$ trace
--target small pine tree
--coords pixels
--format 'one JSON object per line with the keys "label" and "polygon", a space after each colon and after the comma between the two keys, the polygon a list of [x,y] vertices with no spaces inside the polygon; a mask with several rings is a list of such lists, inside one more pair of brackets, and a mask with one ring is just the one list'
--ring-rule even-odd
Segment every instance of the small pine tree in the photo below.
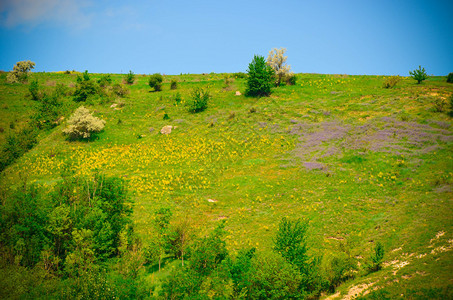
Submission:
{"label": "small pine tree", "polygon": [[125,82],[130,85],[132,85],[134,83],[135,79],[135,74],[131,71],[130,70],[128,74],[126,74],[125,78]]}
{"label": "small pine tree", "polygon": [[417,80],[417,84],[419,84],[423,81],[428,78],[427,74],[426,73],[425,68],[421,68],[421,66],[419,66],[419,69],[415,69],[414,71],[409,71],[409,73],[413,79]]}
{"label": "small pine tree", "polygon": [[245,95],[254,97],[269,96],[271,93],[271,87],[273,79],[274,72],[272,68],[267,64],[263,56],[255,55],[252,61],[249,65],[248,70],[247,85]]}

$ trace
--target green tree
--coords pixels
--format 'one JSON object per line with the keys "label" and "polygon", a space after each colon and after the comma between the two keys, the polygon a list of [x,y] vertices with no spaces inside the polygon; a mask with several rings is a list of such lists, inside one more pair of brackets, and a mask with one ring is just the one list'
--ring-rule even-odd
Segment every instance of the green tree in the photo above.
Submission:
{"label": "green tree", "polygon": [[157,232],[157,236],[154,240],[151,245],[151,249],[155,249],[153,251],[158,254],[159,272],[161,269],[161,263],[162,259],[165,254],[168,247],[168,239],[169,241],[168,234],[169,234],[168,229],[172,215],[170,208],[164,208],[164,207],[157,210],[154,214],[154,218],[153,223],[155,228]]}
{"label": "green tree", "polygon": [[307,222],[303,222],[299,219],[294,221],[291,221],[286,218],[282,218],[275,240],[274,250],[279,253],[289,262],[297,266],[302,273],[306,272],[308,268],[308,262],[309,258],[307,254],[306,235],[308,224]]}
{"label": "green tree", "polygon": [[417,80],[417,84],[419,84],[423,81],[428,78],[427,74],[426,73],[425,68],[421,68],[421,66],[419,66],[419,69],[416,69],[412,71],[409,71],[409,73],[413,79]]}
{"label": "green tree", "polygon": [[97,94],[99,92],[99,88],[93,80],[91,80],[87,70],[81,75],[83,76],[78,75],[76,80],[77,82],[76,89],[73,95],[73,100],[77,102],[85,102],[89,96]]}
{"label": "green tree", "polygon": [[377,242],[374,249],[374,252],[371,257],[371,262],[368,268],[372,272],[379,271],[382,267],[382,262],[384,257],[385,251],[383,245],[379,242]]}
{"label": "green tree", "polygon": [[207,236],[200,239],[195,244],[190,250],[190,267],[194,270],[201,276],[208,276],[224,259],[228,257],[228,252],[226,248],[226,243],[222,239],[224,232],[224,223],[222,223],[214,230]]}
{"label": "green tree", "polygon": [[175,257],[181,259],[181,265],[184,266],[184,257],[188,249],[188,246],[192,238],[191,227],[190,222],[188,218],[183,218],[171,226],[168,235],[169,249],[170,253],[174,254]]}
{"label": "green tree", "polygon": [[161,91],[162,89],[163,76],[161,74],[157,73],[156,73],[152,75],[151,75],[148,83],[151,88],[154,88],[155,91]]}
{"label": "green tree", "polygon": [[126,74],[125,78],[125,82],[130,85],[132,85],[134,83],[135,79],[135,74],[131,71],[130,70],[128,74]]}
{"label": "green tree", "polygon": [[279,254],[274,252],[258,254],[257,256],[252,259],[252,264],[249,271],[248,282],[248,291],[247,295],[249,299],[286,299],[303,298],[304,294],[300,289],[302,277],[296,266],[291,264]]}
{"label": "green tree", "polygon": [[269,96],[271,92],[271,87],[273,79],[274,72],[272,68],[267,64],[263,56],[255,55],[251,63],[249,64],[247,72],[248,72],[246,92],[244,93],[248,96],[257,97],[265,96]]}

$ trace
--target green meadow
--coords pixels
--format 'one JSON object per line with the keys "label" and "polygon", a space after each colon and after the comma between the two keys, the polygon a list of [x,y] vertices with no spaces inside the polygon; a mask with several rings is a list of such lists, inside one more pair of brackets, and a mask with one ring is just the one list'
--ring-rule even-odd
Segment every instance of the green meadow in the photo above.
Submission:
{"label": "green meadow", "polygon": [[[156,92],[148,86],[149,75],[136,75],[134,84],[126,86],[129,92],[125,97],[114,96],[89,98],[86,102],[73,102],[71,94],[75,89],[77,74],[51,73],[32,73],[27,83],[7,83],[5,72],[0,76],[0,144],[4,144],[31,120],[38,110],[38,102],[31,99],[29,88],[31,79],[37,79],[43,92],[52,92],[59,84],[67,88],[67,95],[61,97],[63,119],[56,127],[39,131],[36,145],[13,162],[0,175],[3,203],[12,191],[26,185],[49,191],[63,181],[63,173],[68,170],[76,177],[93,179],[96,174],[120,178],[125,182],[134,231],[142,246],[156,240],[155,212],[162,208],[169,208],[173,214],[171,223],[187,219],[195,240],[207,235],[223,222],[225,247],[233,257],[245,249],[255,248],[260,253],[271,253],[280,221],[285,217],[289,220],[301,219],[308,223],[306,239],[309,255],[320,257],[320,269],[329,271],[329,262],[341,253],[352,259],[357,266],[334,290],[324,291],[315,297],[334,299],[350,299],[361,297],[372,299],[445,299],[453,296],[453,123],[450,115],[453,92],[453,85],[440,76],[432,76],[420,84],[406,76],[393,88],[382,87],[389,76],[298,74],[296,84],[274,87],[270,96],[260,98],[244,97],[246,79],[227,74],[198,74],[164,75],[162,91]],[[18,288],[8,296],[26,298],[31,290],[45,298],[46,283],[53,292],[59,275],[42,275],[41,283],[31,283],[25,276],[37,276],[37,267],[22,268],[16,264],[2,262],[4,290],[15,282]],[[82,104],[106,122],[104,130],[88,141],[67,139],[62,132],[71,113]],[[147,288],[146,297],[158,296],[163,281],[181,263],[169,255],[163,257],[162,270],[158,270],[155,263],[142,263],[136,276]],[[207,110],[190,114],[187,105],[197,87],[210,92]],[[385,251],[381,270],[367,273],[366,268],[378,242]],[[124,75],[111,73],[112,83],[122,83]],[[161,134],[159,130],[168,125],[172,126],[171,134]],[[171,80],[177,80],[177,89],[170,89]],[[90,74],[91,79],[96,80],[105,74]]]}

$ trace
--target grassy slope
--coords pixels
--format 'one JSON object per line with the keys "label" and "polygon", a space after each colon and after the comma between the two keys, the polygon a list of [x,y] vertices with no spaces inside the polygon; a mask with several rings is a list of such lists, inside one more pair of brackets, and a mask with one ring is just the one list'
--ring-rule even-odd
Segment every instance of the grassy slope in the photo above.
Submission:
{"label": "grassy slope", "polygon": [[[162,93],[150,92],[146,76],[139,76],[128,97],[117,101],[125,104],[123,108],[116,110],[105,104],[90,107],[108,123],[98,140],[89,143],[65,141],[59,126],[44,137],[34,149],[5,171],[1,178],[1,184],[13,185],[26,174],[29,181],[50,185],[56,180],[65,165],[70,165],[78,174],[90,174],[96,170],[124,177],[128,181],[135,205],[134,218],[139,234],[146,241],[152,238],[150,219],[154,210],[161,206],[170,206],[177,216],[188,216],[199,231],[211,228],[221,219],[227,219],[227,243],[232,251],[251,246],[268,251],[281,216],[310,219],[309,242],[314,253],[322,253],[327,257],[338,250],[340,241],[348,243],[352,254],[357,256],[362,263],[369,257],[376,241],[382,241],[386,250],[386,266],[383,270],[347,283],[339,288],[340,293],[347,294],[351,286],[372,283],[368,290],[384,286],[393,297],[402,294],[408,289],[444,287],[452,283],[452,179],[453,161],[451,119],[444,113],[433,112],[434,100],[441,98],[447,99],[453,92],[453,86],[440,77],[434,77],[420,85],[406,77],[393,89],[383,89],[384,76],[358,76],[298,74],[298,85],[277,88],[270,98],[255,99],[235,95],[236,90],[245,91],[245,80],[236,80],[229,89],[224,89],[223,74],[196,75],[166,76]],[[5,84],[3,76],[0,95],[1,125],[5,130],[0,136],[3,141],[11,121],[19,122],[34,112],[32,101],[26,98],[28,86]],[[175,105],[174,96],[178,91],[186,101],[195,86],[210,89],[212,97],[207,111],[191,115],[183,104]],[[56,81],[68,84],[76,82],[74,75],[44,73],[34,75],[51,87]],[[160,135],[159,130],[165,125],[177,126],[170,135]],[[180,83],[177,91],[169,91],[169,80],[175,77]],[[121,82],[121,75],[113,75],[114,81]],[[162,120],[166,112],[171,120]],[[218,200],[212,204],[208,199]]]}

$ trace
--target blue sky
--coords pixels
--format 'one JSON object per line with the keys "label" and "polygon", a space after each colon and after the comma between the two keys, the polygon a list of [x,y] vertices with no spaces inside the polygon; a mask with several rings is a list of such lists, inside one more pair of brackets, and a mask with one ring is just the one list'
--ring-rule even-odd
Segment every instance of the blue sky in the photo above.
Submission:
{"label": "blue sky", "polygon": [[383,0],[375,1],[359,0],[355,1],[289,0],[230,0],[226,1],[206,0],[169,1],[63,0],[0,0],[0,70],[11,70],[16,61],[31,60],[36,63],[35,71],[85,70],[98,73],[126,73],[130,70],[138,74],[161,73],[167,74],[225,72],[245,72],[254,54],[266,56],[272,48],[287,48],[288,63],[294,72],[301,73],[408,75],[408,71],[424,66],[428,74],[445,75],[453,71],[453,1]]}

